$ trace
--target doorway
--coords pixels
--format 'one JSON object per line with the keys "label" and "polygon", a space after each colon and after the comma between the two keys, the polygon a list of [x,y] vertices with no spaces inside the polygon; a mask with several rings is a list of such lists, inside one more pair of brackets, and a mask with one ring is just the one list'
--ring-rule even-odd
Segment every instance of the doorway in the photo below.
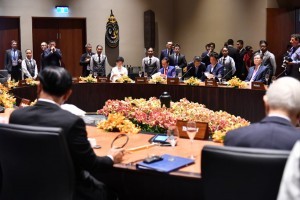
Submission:
{"label": "doorway", "polygon": [[2,69],[4,68],[5,50],[10,49],[11,47],[11,42],[12,40],[16,40],[18,43],[18,49],[21,49],[20,32],[20,18],[18,17],[0,17],[0,54],[1,52],[0,61],[0,69]]}
{"label": "doorway", "polygon": [[54,18],[36,17],[32,17],[32,23],[33,45],[34,59],[40,64],[40,58],[41,50],[40,46],[41,42],[47,42],[51,40],[56,41],[56,45],[58,49],[61,49],[62,53],[62,66],[66,68],[72,75],[74,77],[80,76],[82,71],[81,67],[79,64],[81,54],[85,51],[86,37],[86,18]]}

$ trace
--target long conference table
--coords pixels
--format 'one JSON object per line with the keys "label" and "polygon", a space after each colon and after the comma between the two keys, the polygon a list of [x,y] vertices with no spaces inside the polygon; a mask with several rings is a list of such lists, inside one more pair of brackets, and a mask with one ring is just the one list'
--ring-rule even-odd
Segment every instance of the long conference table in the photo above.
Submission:
{"label": "long conference table", "polygon": [[[141,98],[159,97],[164,91],[168,92],[171,96],[172,101],[177,101],[183,98],[206,105],[206,107],[215,111],[222,110],[234,115],[240,116],[252,122],[256,122],[261,120],[264,117],[265,113],[263,101],[264,90],[237,89],[225,87],[215,87],[195,86],[185,85],[149,84],[116,83],[75,83],[73,86],[73,93],[66,103],[74,104],[81,109],[87,112],[95,112],[103,107],[106,101],[110,99],[117,99],[121,100],[126,97]],[[36,99],[36,86],[26,86],[24,87],[19,87],[12,90],[12,93],[18,98],[16,99],[25,98],[32,101]]]}

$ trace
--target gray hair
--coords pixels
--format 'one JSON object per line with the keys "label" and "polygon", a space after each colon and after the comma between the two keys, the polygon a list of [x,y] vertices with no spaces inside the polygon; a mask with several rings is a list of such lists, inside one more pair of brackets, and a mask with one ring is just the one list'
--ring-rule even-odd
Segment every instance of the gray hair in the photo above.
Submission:
{"label": "gray hair", "polygon": [[267,100],[269,105],[271,109],[281,109],[286,111],[289,113],[294,114],[298,114],[300,111],[300,83],[297,79],[290,77],[282,77],[277,80],[273,83],[271,85],[267,91],[266,94]]}

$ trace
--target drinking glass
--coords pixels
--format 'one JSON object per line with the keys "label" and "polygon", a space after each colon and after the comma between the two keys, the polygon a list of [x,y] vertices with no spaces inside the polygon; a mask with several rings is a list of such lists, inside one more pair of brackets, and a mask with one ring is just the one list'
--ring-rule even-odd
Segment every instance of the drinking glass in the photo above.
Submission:
{"label": "drinking glass", "polygon": [[97,78],[98,74],[97,72],[93,72],[94,79],[95,78]]}
{"label": "drinking glass", "polygon": [[142,77],[142,71],[139,71],[139,77]]}
{"label": "drinking glass", "polygon": [[148,75],[145,71],[144,73],[144,77],[147,78],[148,76]]}
{"label": "drinking glass", "polygon": [[221,83],[222,75],[220,74],[219,73],[217,77],[219,81],[219,83]]}
{"label": "drinking glass", "polygon": [[190,154],[189,158],[194,159],[195,159],[195,156],[193,154],[193,142],[196,134],[198,130],[197,125],[196,127],[196,122],[194,121],[189,121],[187,122],[186,131],[188,136],[190,140],[191,146],[191,156]]}
{"label": "drinking glass", "polygon": [[276,76],[272,76],[272,84],[275,80],[276,82]]}
{"label": "drinking glass", "polygon": [[[167,131],[168,141],[170,143],[172,147],[172,150],[173,152],[178,141],[179,135],[178,127],[176,126],[170,126]],[[170,161],[174,161],[174,157],[170,157],[169,160]]]}
{"label": "drinking glass", "polygon": [[172,72],[172,77],[175,78],[176,76],[176,72]]}
{"label": "drinking glass", "polygon": [[182,77],[182,73],[180,71],[178,74],[179,81],[180,81]]}
{"label": "drinking glass", "polygon": [[266,85],[268,85],[269,77],[270,79],[270,74],[266,73],[268,74],[265,75]]}

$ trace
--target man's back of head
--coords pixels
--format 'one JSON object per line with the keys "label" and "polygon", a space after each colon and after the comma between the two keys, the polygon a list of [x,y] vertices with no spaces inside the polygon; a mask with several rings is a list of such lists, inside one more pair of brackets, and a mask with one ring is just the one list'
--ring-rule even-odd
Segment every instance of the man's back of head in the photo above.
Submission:
{"label": "man's back of head", "polygon": [[51,95],[58,97],[60,97],[64,95],[71,89],[72,85],[72,77],[69,72],[65,69],[61,67],[46,67],[46,68],[42,70],[38,76],[40,81],[41,86],[43,91]]}

